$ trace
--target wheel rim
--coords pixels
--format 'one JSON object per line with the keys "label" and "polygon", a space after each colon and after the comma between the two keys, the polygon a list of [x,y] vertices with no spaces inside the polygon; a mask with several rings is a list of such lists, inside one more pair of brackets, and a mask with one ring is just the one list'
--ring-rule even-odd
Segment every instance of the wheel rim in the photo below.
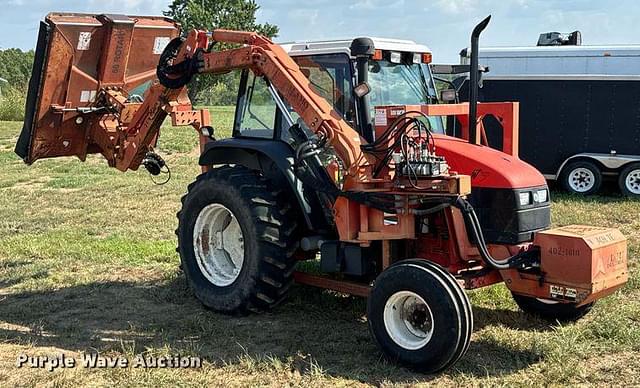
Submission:
{"label": "wheel rim", "polygon": [[414,350],[424,347],[430,340],[433,334],[434,328],[434,324],[433,315],[429,306],[422,297],[415,293],[410,291],[401,291],[394,294],[387,300],[384,310],[384,322],[387,333],[396,344],[405,349]]}
{"label": "wheel rim", "polygon": [[196,220],[193,235],[193,245],[197,263],[201,272],[209,282],[217,286],[223,287],[232,284],[239,276],[244,260],[244,252],[243,233],[237,220],[231,211],[221,204],[210,204],[201,210]]}
{"label": "wheel rim", "polygon": [[573,170],[570,173],[568,179],[569,186],[576,192],[582,193],[591,190],[595,185],[595,174],[589,169],[581,167]]}
{"label": "wheel rim", "polygon": [[625,185],[628,191],[634,194],[639,195],[640,195],[640,169],[636,169],[631,171],[627,175],[625,179]]}

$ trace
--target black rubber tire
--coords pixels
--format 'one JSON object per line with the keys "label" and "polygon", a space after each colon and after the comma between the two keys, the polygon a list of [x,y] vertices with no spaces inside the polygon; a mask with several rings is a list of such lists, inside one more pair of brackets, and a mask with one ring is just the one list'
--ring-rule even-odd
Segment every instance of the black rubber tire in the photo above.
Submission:
{"label": "black rubber tire", "polygon": [[464,341],[462,341],[454,357],[451,362],[451,366],[460,359],[466,352],[470,346],[474,320],[472,306],[470,301],[464,290],[453,276],[443,267],[433,262],[423,259],[410,259],[403,262],[408,263],[413,263],[436,271],[440,274],[442,279],[448,282],[451,289],[455,290],[458,304],[465,309],[464,315],[466,319],[463,323],[462,331]]}
{"label": "black rubber tire", "polygon": [[[250,311],[259,312],[275,306],[285,298],[292,283],[295,264],[293,254],[297,248],[295,211],[279,189],[274,187],[258,173],[241,166],[225,166],[211,170],[199,176],[196,181],[189,185],[187,194],[182,198],[182,210],[177,214],[179,222],[176,232],[178,239],[178,249],[186,279],[198,299],[206,306],[218,312],[243,314]],[[244,237],[244,261],[238,277],[232,284],[222,287],[214,285],[202,273],[197,263],[193,246],[193,231],[198,215],[203,208],[211,203],[220,203],[230,210],[238,221]]]}
{"label": "black rubber tire", "polygon": [[515,294],[512,295],[516,303],[523,312],[551,321],[570,322],[578,320],[591,311],[594,304],[594,302],[578,307],[574,304],[570,303],[559,303],[553,304],[545,303],[533,297]]}
{"label": "black rubber tire", "polygon": [[[603,180],[602,174],[599,167],[595,163],[584,160],[578,160],[580,161],[571,162],[564,167],[560,176],[561,183],[565,190],[571,193],[581,195],[591,195],[597,193],[601,188]],[[584,168],[590,170],[594,178],[594,184],[592,188],[584,192],[576,191],[571,187],[570,182],[571,173],[578,168]]]}
{"label": "black rubber tire", "polygon": [[[473,323],[471,307],[466,296],[454,278],[442,268],[428,261],[419,259],[412,259],[399,262],[388,268],[376,279],[368,300],[367,313],[370,330],[378,345],[387,358],[424,373],[436,373],[449,367],[459,360],[466,351],[469,345]],[[398,291],[410,291],[420,296],[428,305],[433,317],[433,333],[430,340],[422,347],[414,350],[406,349],[395,342],[388,333],[384,321],[384,310],[388,299]]]}
{"label": "black rubber tire", "polygon": [[636,198],[640,198],[640,194],[635,193],[629,190],[626,184],[626,180],[628,175],[634,171],[640,169],[640,163],[632,163],[624,167],[620,173],[618,180],[618,185],[622,194],[629,197]]}

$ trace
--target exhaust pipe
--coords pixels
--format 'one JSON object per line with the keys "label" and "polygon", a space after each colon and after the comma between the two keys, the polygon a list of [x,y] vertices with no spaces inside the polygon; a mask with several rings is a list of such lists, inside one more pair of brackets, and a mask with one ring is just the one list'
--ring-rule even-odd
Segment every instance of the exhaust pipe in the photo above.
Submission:
{"label": "exhaust pipe", "polygon": [[469,142],[476,145],[477,119],[477,110],[479,82],[479,39],[480,35],[487,26],[492,16],[490,15],[474,27],[471,37],[471,54],[469,96]]}

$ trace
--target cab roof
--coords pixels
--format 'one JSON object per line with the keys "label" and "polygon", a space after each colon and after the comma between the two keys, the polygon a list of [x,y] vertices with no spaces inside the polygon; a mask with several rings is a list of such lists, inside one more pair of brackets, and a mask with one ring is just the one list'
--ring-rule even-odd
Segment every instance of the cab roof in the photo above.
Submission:
{"label": "cab roof", "polygon": [[[350,55],[350,47],[353,39],[338,39],[334,40],[314,41],[300,41],[279,43],[289,55],[293,56],[304,55],[332,54],[343,53]],[[373,41],[376,49],[405,52],[422,53],[431,53],[431,51],[427,46],[415,43],[414,41],[397,39],[369,37]]]}

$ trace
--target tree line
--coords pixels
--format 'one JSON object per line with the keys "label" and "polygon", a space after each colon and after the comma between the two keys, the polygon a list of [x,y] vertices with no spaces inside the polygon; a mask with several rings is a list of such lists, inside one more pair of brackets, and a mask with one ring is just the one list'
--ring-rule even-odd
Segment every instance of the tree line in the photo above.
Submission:
{"label": "tree line", "polygon": [[[218,28],[237,30],[254,31],[271,38],[276,37],[279,30],[277,26],[268,23],[260,24],[256,22],[256,13],[259,9],[259,5],[253,0],[174,0],[164,15],[172,18],[180,23],[184,33],[194,29],[212,30]],[[189,92],[191,99],[205,105],[235,105],[239,76],[238,72],[232,72],[227,74],[215,76],[207,75],[195,77],[189,85]],[[214,48],[218,50],[231,48],[231,45],[218,45]]]}
{"label": "tree line", "polygon": [[26,90],[31,73],[34,56],[34,50],[24,51],[14,48],[4,50],[0,50],[0,77],[8,81],[8,84],[0,83],[0,88],[11,87],[21,90]]}
{"label": "tree line", "polygon": [[11,48],[12,49],[0,50],[0,77],[7,82],[0,81],[0,120],[21,121],[24,117],[24,102],[33,62],[34,54],[33,50],[27,51],[26,52],[19,49]]}

